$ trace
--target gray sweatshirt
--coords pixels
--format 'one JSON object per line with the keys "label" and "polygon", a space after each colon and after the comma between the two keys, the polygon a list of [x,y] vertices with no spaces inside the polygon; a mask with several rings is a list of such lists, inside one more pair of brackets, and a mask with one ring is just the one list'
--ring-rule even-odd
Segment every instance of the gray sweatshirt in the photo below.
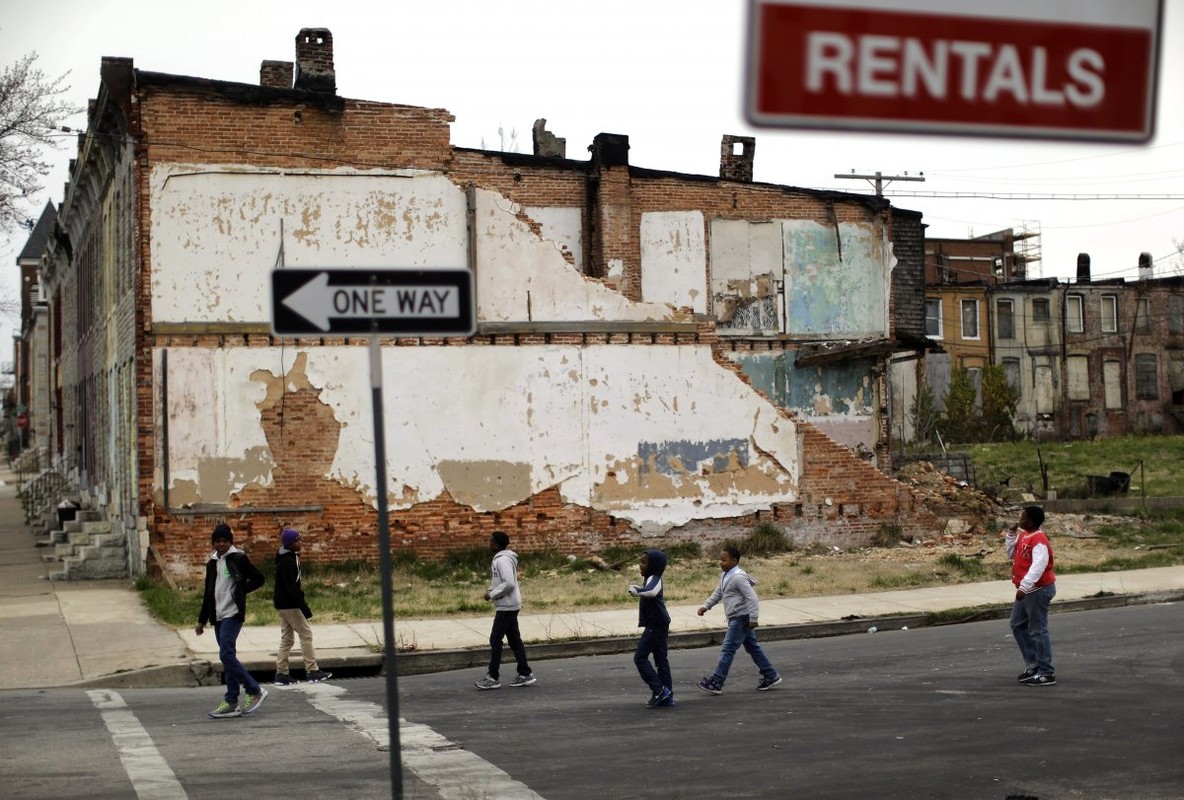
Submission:
{"label": "gray sweatshirt", "polygon": [[730,618],[747,615],[751,623],[757,623],[759,615],[759,602],[753,587],[758,581],[737,565],[721,576],[720,584],[703,603],[704,608],[709,609],[723,600],[726,618]]}
{"label": "gray sweatshirt", "polygon": [[493,557],[491,567],[490,599],[494,602],[495,611],[516,611],[521,609],[521,595],[518,583],[516,571],[518,558],[515,552],[507,548],[497,552]]}

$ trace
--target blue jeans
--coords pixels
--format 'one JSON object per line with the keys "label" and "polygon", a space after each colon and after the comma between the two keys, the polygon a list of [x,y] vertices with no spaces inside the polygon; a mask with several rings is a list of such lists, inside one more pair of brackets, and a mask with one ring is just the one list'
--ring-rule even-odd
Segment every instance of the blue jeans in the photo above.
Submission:
{"label": "blue jeans", "polygon": [[1038,674],[1047,675],[1055,674],[1052,662],[1052,651],[1048,625],[1049,610],[1050,604],[1056,593],[1055,582],[1028,594],[1014,603],[1010,619],[1010,627],[1024,659],[1026,666],[1035,666]]}
{"label": "blue jeans", "polygon": [[757,641],[755,628],[748,628],[749,618],[744,615],[728,619],[728,627],[717,666],[712,677],[722,686],[725,682],[735,653],[742,646],[751,657],[763,677],[772,681],[778,676],[778,672],[771,664]]}
{"label": "blue jeans", "polygon": [[[672,680],[668,657],[668,627],[645,627],[639,640],[634,655],[634,662],[641,677],[655,695],[659,694],[663,688],[672,688]],[[655,667],[650,664],[649,658],[652,653]]]}
{"label": "blue jeans", "polygon": [[260,685],[249,673],[237,657],[236,650],[237,639],[244,623],[233,617],[214,622],[215,637],[219,647],[219,657],[224,669],[224,678],[227,689],[224,699],[231,704],[237,703],[241,685],[245,687],[247,695],[255,695],[260,693]]}

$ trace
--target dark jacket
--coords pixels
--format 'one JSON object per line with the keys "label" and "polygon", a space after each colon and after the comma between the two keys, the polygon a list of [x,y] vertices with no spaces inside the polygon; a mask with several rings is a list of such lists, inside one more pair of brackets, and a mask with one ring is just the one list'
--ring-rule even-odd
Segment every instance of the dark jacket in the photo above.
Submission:
{"label": "dark jacket", "polygon": [[[222,558],[234,583],[234,597],[238,612],[234,618],[245,622],[246,604],[246,595],[265,585],[265,577],[250,561],[246,554],[237,548],[233,548]],[[203,625],[217,621],[215,590],[219,560],[215,552],[207,562],[203,600],[199,617],[199,624]]]}
{"label": "dark jacket", "polygon": [[630,594],[639,598],[639,627],[648,628],[668,628],[670,624],[670,617],[664,602],[662,577],[667,565],[667,556],[660,550],[650,549],[645,552],[648,557],[648,567],[645,583],[640,586],[630,586]]}
{"label": "dark jacket", "polygon": [[312,617],[312,612],[306,603],[302,586],[298,555],[293,551],[282,549],[275,557],[276,570],[273,602],[276,609],[300,609],[303,615],[307,619]]}

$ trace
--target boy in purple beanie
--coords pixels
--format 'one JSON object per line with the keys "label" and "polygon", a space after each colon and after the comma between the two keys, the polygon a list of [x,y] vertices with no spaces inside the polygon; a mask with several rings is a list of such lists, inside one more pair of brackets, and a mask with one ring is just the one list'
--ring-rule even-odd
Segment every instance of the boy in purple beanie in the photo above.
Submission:
{"label": "boy in purple beanie", "polygon": [[331,673],[320,670],[316,657],[311,629],[307,621],[314,615],[306,602],[302,588],[299,555],[302,548],[300,533],[292,528],[285,528],[280,535],[281,546],[275,558],[276,565],[274,603],[280,618],[281,638],[276,660],[275,686],[285,686],[294,683],[289,674],[289,659],[295,636],[298,635],[308,682],[313,683],[324,681],[331,677]]}

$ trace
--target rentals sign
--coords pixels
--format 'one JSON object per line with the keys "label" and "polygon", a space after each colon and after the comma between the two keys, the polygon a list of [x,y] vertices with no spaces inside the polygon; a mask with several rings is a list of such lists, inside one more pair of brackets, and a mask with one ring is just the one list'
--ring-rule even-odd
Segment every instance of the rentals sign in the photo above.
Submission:
{"label": "rentals sign", "polygon": [[749,120],[756,125],[929,133],[960,133],[1082,140],[1147,141],[1153,134],[1162,0],[991,0],[750,0],[749,56],[746,109]]}

